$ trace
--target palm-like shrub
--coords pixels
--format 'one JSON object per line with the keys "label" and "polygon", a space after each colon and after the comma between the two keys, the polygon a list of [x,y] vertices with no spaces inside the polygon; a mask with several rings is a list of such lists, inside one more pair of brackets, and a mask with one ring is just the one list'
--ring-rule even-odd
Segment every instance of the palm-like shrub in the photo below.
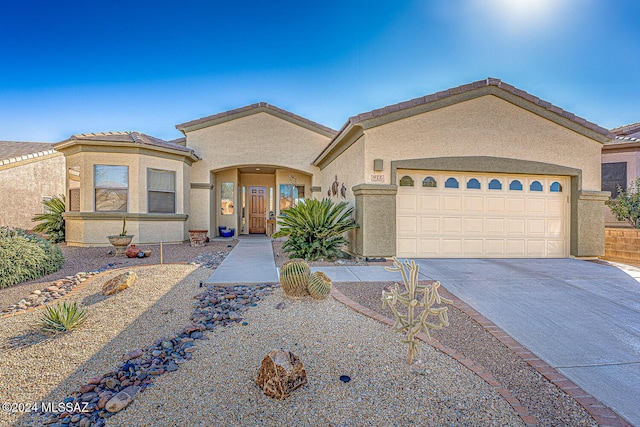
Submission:
{"label": "palm-like shrub", "polygon": [[0,289],[33,279],[58,271],[65,262],[61,249],[40,237],[26,233],[25,230],[0,227]]}
{"label": "palm-like shrub", "polygon": [[54,243],[64,241],[65,237],[65,224],[62,215],[65,211],[65,195],[61,195],[58,197],[54,197],[49,200],[43,202],[46,209],[45,213],[37,215],[32,218],[32,221],[40,221],[42,222],[34,227],[34,231],[44,233],[47,235],[48,240]]}
{"label": "palm-like shrub", "polygon": [[81,325],[86,320],[87,315],[84,309],[78,307],[76,303],[68,304],[65,302],[59,303],[55,306],[47,306],[43,315],[40,320],[40,323],[43,331],[53,333],[62,333],[71,331]]}
{"label": "palm-like shrub", "polygon": [[341,248],[349,243],[343,234],[348,231],[359,227],[352,218],[353,208],[349,207],[345,201],[335,204],[329,199],[321,200],[309,199],[283,211],[276,221],[281,228],[273,237],[280,237],[287,236],[288,240],[283,244],[283,251],[291,253],[293,257],[300,258],[311,261],[321,258],[334,258],[342,254]]}

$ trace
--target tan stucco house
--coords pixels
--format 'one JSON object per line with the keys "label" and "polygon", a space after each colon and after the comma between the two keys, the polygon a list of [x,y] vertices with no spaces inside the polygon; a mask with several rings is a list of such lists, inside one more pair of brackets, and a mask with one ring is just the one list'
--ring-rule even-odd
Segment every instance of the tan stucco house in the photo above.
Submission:
{"label": "tan stucco house", "polygon": [[65,158],[61,153],[55,151],[52,143],[0,141],[0,192],[3,206],[0,210],[0,225],[26,229],[32,229],[38,224],[30,220],[36,215],[44,212],[43,202],[53,197],[65,194],[65,176],[64,172]]}
{"label": "tan stucco house", "polygon": [[609,194],[601,191],[601,149],[611,137],[609,131],[505,83],[491,78],[354,116],[337,131],[263,102],[176,125],[185,137],[169,142],[135,132],[76,135],[54,147],[65,155],[68,200],[67,243],[73,245],[107,245],[106,235],[118,233],[124,216],[135,243],[174,242],[187,240],[189,229],[207,229],[212,237],[218,235],[218,227],[234,228],[236,234],[268,234],[268,218],[301,199],[327,197],[352,204],[360,228],[351,234],[353,252],[363,256],[442,257],[537,257],[598,256],[604,252],[604,226],[603,205]]}

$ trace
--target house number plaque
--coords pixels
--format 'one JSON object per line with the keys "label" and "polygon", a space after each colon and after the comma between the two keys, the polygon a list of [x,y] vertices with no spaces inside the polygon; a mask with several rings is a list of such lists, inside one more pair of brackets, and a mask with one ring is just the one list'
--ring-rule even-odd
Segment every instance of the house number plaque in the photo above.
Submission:
{"label": "house number plaque", "polygon": [[384,174],[372,174],[371,177],[371,181],[374,182],[384,182],[385,178]]}

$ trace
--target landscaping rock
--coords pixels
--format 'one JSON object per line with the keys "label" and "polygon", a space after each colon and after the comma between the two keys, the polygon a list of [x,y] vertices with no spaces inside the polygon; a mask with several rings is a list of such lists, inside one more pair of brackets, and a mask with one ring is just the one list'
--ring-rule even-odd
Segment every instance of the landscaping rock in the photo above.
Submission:
{"label": "landscaping rock", "polygon": [[267,354],[263,359],[257,375],[256,383],[263,391],[266,395],[282,400],[289,396],[291,392],[307,383],[306,372],[300,359],[297,355],[287,350],[282,350],[274,349]]}
{"label": "landscaping rock", "polygon": [[119,275],[111,279],[104,284],[102,288],[102,291],[105,296],[108,296],[126,289],[134,284],[137,280],[137,275],[133,272],[128,272]]}
{"label": "landscaping rock", "polygon": [[116,413],[120,411],[130,404],[140,389],[140,387],[136,386],[129,386],[115,395],[106,403],[105,408],[108,411],[112,413]]}

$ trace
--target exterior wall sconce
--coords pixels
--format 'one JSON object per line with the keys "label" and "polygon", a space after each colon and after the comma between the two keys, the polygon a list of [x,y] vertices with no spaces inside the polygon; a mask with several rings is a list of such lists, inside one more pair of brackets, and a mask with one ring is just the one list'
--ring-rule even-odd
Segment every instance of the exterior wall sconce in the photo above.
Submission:
{"label": "exterior wall sconce", "polygon": [[383,171],[383,159],[374,159],[374,168],[373,166],[374,171]]}

